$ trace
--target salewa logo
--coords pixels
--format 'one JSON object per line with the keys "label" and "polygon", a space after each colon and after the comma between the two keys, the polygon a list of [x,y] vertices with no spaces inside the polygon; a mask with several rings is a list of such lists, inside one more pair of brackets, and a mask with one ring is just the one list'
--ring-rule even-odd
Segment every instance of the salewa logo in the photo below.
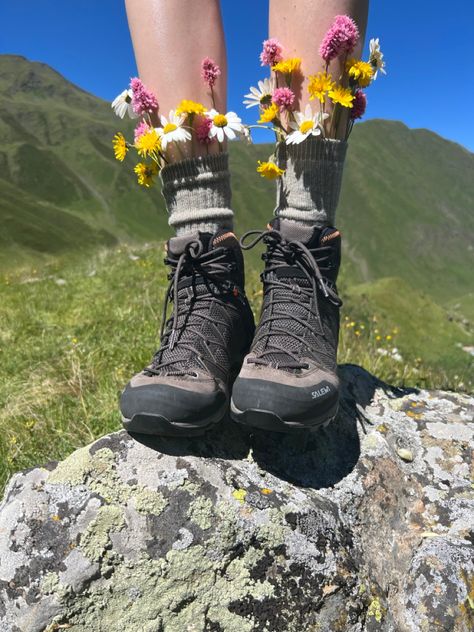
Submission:
{"label": "salewa logo", "polygon": [[328,386],[323,386],[323,387],[315,391],[312,391],[312,398],[315,399],[320,397],[330,392],[330,387]]}

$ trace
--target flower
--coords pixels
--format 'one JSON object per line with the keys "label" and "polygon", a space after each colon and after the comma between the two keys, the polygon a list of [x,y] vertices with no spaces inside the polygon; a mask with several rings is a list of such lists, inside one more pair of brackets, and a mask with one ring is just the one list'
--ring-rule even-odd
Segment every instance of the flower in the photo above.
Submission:
{"label": "flower", "polygon": [[176,110],[176,115],[185,114],[205,114],[206,108],[201,103],[192,101],[192,100],[183,99],[178,106]]}
{"label": "flower", "polygon": [[301,64],[301,58],[290,58],[280,61],[272,66],[272,70],[276,72],[280,72],[283,74],[289,74],[299,69]]}
{"label": "flower", "polygon": [[295,99],[295,94],[290,88],[286,87],[282,87],[280,88],[276,88],[273,93],[272,98],[273,103],[282,109],[287,110],[291,110]]}
{"label": "flower", "polygon": [[332,79],[331,75],[326,72],[320,72],[315,75],[311,75],[308,77],[309,81],[308,87],[308,91],[310,95],[310,100],[317,98],[322,103],[324,103],[325,97],[326,95],[335,85]]}
{"label": "flower", "polygon": [[284,172],[284,170],[278,167],[275,163],[270,161],[266,162],[258,161],[257,172],[261,174],[262,177],[269,179],[276,179],[280,177]]}
{"label": "flower", "polygon": [[273,102],[269,107],[262,110],[260,114],[260,118],[257,123],[266,123],[271,122],[278,117],[279,113],[279,107]]}
{"label": "flower", "polygon": [[224,138],[234,139],[236,136],[236,132],[241,132],[242,128],[241,119],[233,112],[229,112],[225,114],[218,113],[214,108],[205,114],[213,122],[209,132],[210,139],[216,137],[219,142],[223,142]]}
{"label": "flower", "polygon": [[132,103],[134,112],[138,115],[141,115],[145,113],[153,113],[157,111],[159,106],[156,98],[154,94],[148,90],[139,78],[136,77],[131,79],[130,86],[133,94]]}
{"label": "flower", "polygon": [[211,88],[214,86],[217,78],[221,73],[220,68],[211,58],[207,57],[202,60],[201,65],[201,76],[206,84]]}
{"label": "flower", "polygon": [[374,73],[373,68],[370,63],[355,59],[351,58],[346,63],[346,70],[350,78],[356,82],[360,87],[367,87],[370,83],[372,79]]}
{"label": "flower", "polygon": [[322,123],[329,115],[326,113],[323,114],[319,112],[313,115],[310,104],[307,103],[304,114],[300,112],[295,112],[294,115],[295,121],[290,122],[290,126],[294,131],[289,134],[286,139],[286,144],[299,144],[310,135],[317,136],[321,135],[322,131]]}
{"label": "flower", "polygon": [[163,127],[159,128],[156,130],[160,137],[163,150],[165,150],[168,143],[171,142],[185,142],[192,139],[189,131],[185,130],[182,126],[186,117],[185,115],[178,115],[175,111],[171,110],[169,114],[169,119],[163,116],[159,117]]}
{"label": "flower", "polygon": [[367,101],[366,95],[362,90],[358,89],[354,95],[354,99],[352,105],[352,109],[350,113],[350,119],[353,120],[361,118],[364,114],[366,109]]}
{"label": "flower", "polygon": [[137,118],[137,114],[134,112],[132,102],[133,94],[130,89],[126,89],[117,96],[112,103],[111,106],[114,111],[116,115],[123,119],[126,114],[131,118]]}
{"label": "flower", "polygon": [[136,142],[140,136],[141,136],[146,133],[151,129],[149,125],[145,121],[141,121],[136,127],[134,131],[134,141]]}
{"label": "flower", "polygon": [[274,38],[270,38],[263,42],[263,48],[260,56],[261,66],[272,66],[281,61],[283,57],[282,56],[282,46],[278,40]]}
{"label": "flower", "polygon": [[152,154],[160,151],[162,146],[159,136],[156,129],[152,128],[147,132],[139,136],[135,142],[135,146],[140,156],[145,157]]}
{"label": "flower", "polygon": [[149,164],[139,163],[135,166],[134,170],[137,175],[138,184],[146,187],[150,187],[153,183],[153,177],[157,174],[159,170],[158,165],[154,162]]}
{"label": "flower", "polygon": [[327,64],[342,53],[351,53],[359,39],[359,32],[356,24],[348,15],[337,15],[333,23],[325,35],[319,49],[319,53]]}
{"label": "flower", "polygon": [[369,62],[372,66],[374,70],[374,81],[377,77],[379,69],[381,73],[386,74],[385,67],[385,63],[383,60],[383,54],[380,49],[379,38],[371,38],[369,45],[370,52],[369,57]]}
{"label": "flower", "polygon": [[265,106],[270,104],[272,99],[272,95],[274,88],[274,82],[272,78],[266,78],[262,81],[258,81],[258,88],[250,87],[250,93],[244,96],[247,98],[243,102],[247,109],[257,105]]}
{"label": "flower", "polygon": [[346,88],[342,86],[335,86],[329,91],[328,95],[334,103],[337,103],[344,107],[351,108],[354,97],[350,89]]}
{"label": "flower", "polygon": [[114,137],[112,143],[113,143],[113,147],[115,158],[120,161],[123,161],[127,153],[128,149],[126,141],[122,133],[117,133]]}
{"label": "flower", "polygon": [[195,128],[197,140],[203,144],[210,144],[213,140],[209,135],[210,130],[212,126],[212,120],[206,117],[201,117]]}

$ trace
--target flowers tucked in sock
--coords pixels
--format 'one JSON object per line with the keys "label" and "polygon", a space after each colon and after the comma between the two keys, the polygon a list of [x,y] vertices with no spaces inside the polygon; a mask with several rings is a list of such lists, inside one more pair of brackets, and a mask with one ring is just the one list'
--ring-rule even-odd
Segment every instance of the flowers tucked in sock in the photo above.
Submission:
{"label": "flowers tucked in sock", "polygon": [[122,92],[112,103],[113,109],[121,119],[126,115],[139,119],[134,132],[134,143],[129,143],[121,133],[117,133],[112,141],[116,160],[124,161],[130,150],[135,150],[141,160],[134,168],[138,184],[149,188],[154,184],[157,175],[161,174],[162,190],[170,217],[169,222],[180,234],[197,231],[214,233],[218,228],[231,229],[233,213],[230,207],[231,192],[228,165],[228,156],[225,150],[225,141],[234,139],[239,135],[250,137],[247,128],[234,112],[221,113],[217,110],[214,97],[214,87],[221,72],[219,66],[207,56],[201,63],[201,77],[209,90],[210,106],[185,98],[166,116],[159,113],[159,105],[156,97],[137,77],[131,80],[129,89]]}
{"label": "flowers tucked in sock", "polygon": [[[308,103],[303,112],[297,109],[297,92],[293,90],[293,80],[298,75],[301,83],[304,61],[300,57],[284,58],[282,45],[274,38],[263,43],[263,50],[260,57],[262,64],[271,67],[271,77],[258,82],[258,89],[252,87],[244,102],[247,108],[258,106],[259,113],[258,126],[274,131],[277,141],[274,154],[265,162],[258,161],[257,172],[264,177],[277,180],[277,202],[274,213],[280,218],[319,227],[333,225],[340,192],[348,138],[356,119],[361,118],[365,112],[367,100],[363,91],[377,76],[378,71],[385,73],[385,66],[378,39],[371,39],[369,61],[360,60],[351,56],[359,40],[359,31],[354,21],[348,16],[336,16],[319,49],[325,70],[308,76]],[[339,57],[343,69],[340,77],[332,77],[329,71],[329,63]]]}

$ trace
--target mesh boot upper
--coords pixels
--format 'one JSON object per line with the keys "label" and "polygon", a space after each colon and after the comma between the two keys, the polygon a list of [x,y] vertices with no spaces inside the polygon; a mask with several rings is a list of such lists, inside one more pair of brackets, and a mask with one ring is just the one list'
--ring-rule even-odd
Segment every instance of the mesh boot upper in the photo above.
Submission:
{"label": "mesh boot upper", "polygon": [[170,318],[163,322],[160,348],[145,371],[153,375],[193,375],[197,370],[227,381],[229,372],[248,344],[253,332],[253,319],[244,292],[243,260],[239,245],[233,233],[221,229],[214,235],[206,233],[197,233],[170,239],[165,262],[171,269],[169,276],[170,281],[165,308],[165,314],[168,302],[173,301],[173,311]]}
{"label": "mesh boot upper", "polygon": [[266,243],[267,251],[263,256],[265,263],[265,270],[262,276],[264,284],[264,296],[261,315],[248,361],[257,365],[266,365],[286,371],[299,372],[308,367],[308,360],[322,368],[334,372],[336,368],[336,358],[339,323],[339,309],[341,302],[338,297],[335,283],[340,261],[340,233],[334,228],[318,229],[283,220],[275,219],[269,229],[260,237]]}

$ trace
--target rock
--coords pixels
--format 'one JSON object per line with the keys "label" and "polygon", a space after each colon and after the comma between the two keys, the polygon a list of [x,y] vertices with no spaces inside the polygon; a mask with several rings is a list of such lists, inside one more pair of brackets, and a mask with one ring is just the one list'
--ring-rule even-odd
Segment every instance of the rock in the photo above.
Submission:
{"label": "rock", "polygon": [[[358,367],[341,367],[344,386],[341,414],[328,428],[312,435],[249,434],[228,421],[203,439],[177,440],[129,436],[125,431],[113,433],[76,452],[63,461],[14,475],[8,487],[0,512],[0,629],[4,632],[40,632],[67,629],[77,632],[132,632],[369,631],[397,632],[446,630],[464,632],[474,630],[474,494],[472,482],[473,414],[474,400],[462,394],[391,389]],[[399,458],[409,452],[413,460]]]}

